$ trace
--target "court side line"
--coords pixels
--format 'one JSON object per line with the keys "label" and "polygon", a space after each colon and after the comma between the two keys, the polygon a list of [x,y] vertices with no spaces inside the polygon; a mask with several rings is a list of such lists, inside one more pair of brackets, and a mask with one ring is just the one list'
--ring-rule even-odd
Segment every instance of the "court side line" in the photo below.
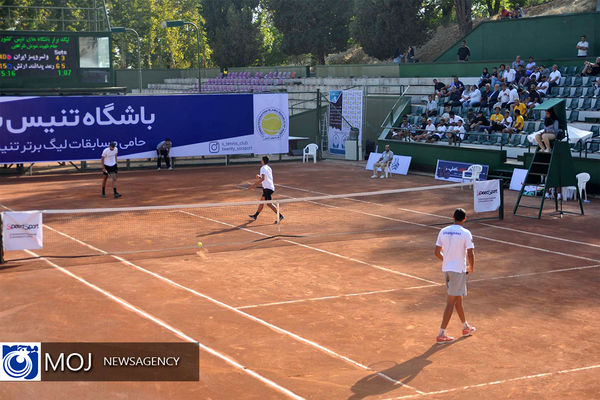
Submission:
{"label": "court side line", "polygon": [[298,400],[304,400],[304,398],[281,386],[269,379],[242,365],[231,358],[201,343],[197,340],[189,336],[149,313],[92,283],[51,261],[29,250],[24,250],[30,255],[40,258],[56,269],[116,302],[125,308],[149,320],[173,333],[177,336],[189,342],[195,343],[203,350],[219,358],[228,364],[236,368],[257,379],[267,385],[291,398]]}
{"label": "court side line", "polygon": [[[300,299],[277,302],[266,303],[242,306],[236,307],[239,309],[258,308],[279,305],[299,303],[315,301],[319,301],[349,297],[363,296],[380,294],[394,292],[399,292],[405,290],[411,290],[434,287],[439,285],[424,285],[422,286],[417,286],[401,288],[390,289],[361,292],[347,294],[326,296],[321,297]],[[469,283],[478,282],[482,282],[501,279],[519,278],[520,277],[546,274],[562,272],[567,272],[575,270],[582,270],[594,268],[599,268],[600,264],[596,265],[558,269],[547,271],[518,274],[487,278],[469,280]]]}
{"label": "court side line", "polygon": [[[209,301],[221,307],[239,314],[251,320],[269,328],[279,333],[289,336],[298,341],[316,348],[329,355],[347,362],[356,366],[364,370],[374,372],[381,377],[395,384],[414,390],[418,393],[422,393],[417,389],[402,382],[403,381],[396,380],[382,373],[373,371],[370,367],[349,358],[315,342],[300,336],[252,315],[197,291],[174,281],[166,277],[146,269],[131,262],[119,256],[113,255],[101,249],[77,239],[46,225],[43,225],[48,229],[85,246],[102,254],[108,255],[117,260],[138,270],[154,277]],[[200,217],[190,213],[189,214],[196,217]],[[189,212],[181,211],[184,214]],[[211,219],[206,217],[201,217],[207,219]]]}
{"label": "court side line", "polygon": [[[583,260],[595,262],[600,262],[600,260],[582,256],[545,249],[502,240],[479,235],[473,235],[473,237],[494,242],[525,248],[558,255],[581,259]],[[332,207],[337,208],[353,212],[375,217],[381,218],[418,226],[439,230],[443,229],[442,228],[405,220],[380,215],[344,207],[338,206],[329,206]],[[383,204],[377,203],[372,203],[379,205],[383,206]],[[409,212],[411,210],[405,209]],[[328,206],[330,205],[322,204]]]}
{"label": "court side line", "polygon": [[594,365],[583,367],[549,372],[523,376],[514,378],[471,385],[430,392],[426,392],[421,394],[408,395],[397,397],[388,398],[384,400],[400,400],[442,394],[475,388],[490,386],[511,382],[519,381],[551,376],[553,375],[566,374],[588,370],[600,368],[600,364]]}
{"label": "court side line", "polygon": [[482,225],[493,228],[506,230],[520,233],[529,235],[542,237],[544,238],[572,243],[600,248],[600,245],[598,245],[586,242],[579,241],[558,237],[547,235],[531,232],[521,230],[512,228],[497,226],[485,223],[481,223]]}

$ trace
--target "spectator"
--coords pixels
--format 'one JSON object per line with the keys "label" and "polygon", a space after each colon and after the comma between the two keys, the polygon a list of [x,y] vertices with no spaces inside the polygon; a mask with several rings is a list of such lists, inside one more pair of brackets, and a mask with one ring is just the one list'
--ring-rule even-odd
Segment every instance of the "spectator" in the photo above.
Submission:
{"label": "spectator", "polygon": [[526,72],[523,65],[519,65],[519,66],[516,72],[515,79],[514,83],[520,85],[520,82],[524,79],[528,79]]}
{"label": "spectator", "polygon": [[548,78],[551,71],[543,65],[541,65],[539,70],[540,74],[540,76],[538,79],[538,81],[540,81],[542,76]]}
{"label": "spectator", "polygon": [[502,7],[502,9],[499,15],[499,19],[506,19],[511,17],[511,13],[504,7]]}
{"label": "spectator", "polygon": [[492,86],[499,82],[498,79],[498,69],[497,67],[493,67],[492,73],[490,75],[490,83]]}
{"label": "spectator", "polygon": [[413,131],[413,126],[408,122],[408,118],[407,115],[404,115],[402,121],[402,122],[399,128],[399,132],[398,139],[403,140],[403,139],[407,141],[411,134],[411,131]]}
{"label": "spectator", "polygon": [[442,139],[446,131],[446,128],[444,119],[442,118],[438,124],[435,131],[431,132],[433,133],[427,137],[426,142],[428,143],[432,143],[438,141]]}
{"label": "spectator", "polygon": [[472,85],[472,86],[468,101],[468,106],[471,107],[479,107],[482,99],[482,94],[481,92],[476,85]]}
{"label": "spectator", "polygon": [[[508,105],[510,101],[510,91],[507,87],[507,83],[503,83],[502,85],[502,89],[498,97],[498,102],[501,108],[506,108]],[[494,105],[494,108],[496,108],[496,105]]]}
{"label": "spectator", "polygon": [[436,79],[433,79],[434,87],[434,95],[439,97],[443,97],[447,95],[447,87],[444,83],[440,82]]}
{"label": "spectator", "polygon": [[527,106],[530,110],[534,108],[538,105],[542,103],[541,97],[537,90],[537,89],[536,85],[532,84],[530,85],[529,96],[529,102],[527,102]]}
{"label": "spectator", "polygon": [[481,96],[480,107],[489,107],[488,101],[492,93],[490,86],[490,84],[486,84],[485,87],[480,89]]}
{"label": "spectator", "polygon": [[458,62],[465,62],[469,61],[470,54],[470,50],[468,46],[466,45],[466,41],[462,41],[462,43],[457,52],[457,58]]}
{"label": "spectator", "polygon": [[527,95],[523,101],[519,100],[514,106],[513,110],[513,114],[517,109],[519,111],[519,115],[520,115],[524,118],[526,117],[527,111],[527,104],[526,102],[528,97]]}
{"label": "spectator", "polygon": [[479,111],[476,118],[472,121],[471,120],[470,130],[473,131],[477,131],[481,132],[485,130],[490,128],[490,123],[486,117],[484,116],[482,111]]}
{"label": "spectator", "polygon": [[531,73],[533,73],[536,66],[536,64],[533,57],[531,56],[530,56],[526,65],[526,72],[527,76],[531,75]]}
{"label": "spectator", "polygon": [[381,168],[382,172],[381,178],[385,178],[385,168],[392,162],[394,155],[390,149],[390,145],[385,145],[385,150],[382,154],[380,158],[373,166],[373,174],[371,178],[378,178],[378,169]]}
{"label": "spectator", "polygon": [[514,85],[510,87],[509,94],[509,99],[508,106],[513,106],[519,102],[519,92],[516,86]]}
{"label": "spectator", "polygon": [[449,100],[446,104],[446,105],[451,106],[461,106],[460,99],[461,101],[461,90],[460,90],[455,87],[453,88],[452,88],[450,93]]}
{"label": "spectator", "polygon": [[418,141],[427,139],[430,135],[433,135],[436,130],[436,126],[433,123],[431,118],[428,118],[427,123],[426,127],[425,125],[425,131],[420,134],[416,135],[412,137],[413,140]]}
{"label": "spectator", "polygon": [[414,49],[412,46],[409,46],[405,54],[404,59],[405,57],[405,62],[409,63],[413,63],[415,62],[415,58]]}
{"label": "spectator", "polygon": [[561,76],[561,74],[556,64],[554,64],[552,68],[552,72],[550,73],[548,82],[549,86],[549,89],[560,84]]}
{"label": "spectator", "polygon": [[581,74],[581,75],[586,76],[597,76],[600,72],[600,57],[597,57],[595,63],[591,63],[586,61],[584,64],[584,68]]}
{"label": "spectator", "polygon": [[451,144],[455,143],[453,142],[458,142],[463,141],[466,133],[466,131],[461,118],[460,120],[458,120],[456,125],[451,127],[446,131],[446,135],[448,139],[448,143]]}
{"label": "spectator", "polygon": [[500,64],[499,68],[495,77],[493,75],[491,84],[494,86],[497,84],[502,84],[504,81],[505,66],[504,64]]}
{"label": "spectator", "polygon": [[468,131],[469,131],[471,126],[474,122],[476,118],[476,116],[473,110],[474,109],[469,109],[467,113],[467,115],[465,119],[465,130]]}
{"label": "spectator", "polygon": [[483,70],[482,74],[478,83],[478,87],[480,88],[486,85],[487,84],[491,83],[491,78],[487,67],[484,67]]}
{"label": "spectator", "polygon": [[462,107],[466,106],[464,105],[468,106],[469,101],[471,93],[471,90],[469,86],[467,85],[465,89],[463,90],[460,101]]}
{"label": "spectator", "polygon": [[398,64],[401,63],[402,59],[402,55],[400,49],[401,48],[396,48],[396,49],[393,56],[393,62]]}
{"label": "spectator", "polygon": [[509,110],[505,110],[504,114],[504,118],[502,122],[503,127],[502,132],[504,133],[505,130],[512,127],[513,120],[510,114]]}
{"label": "spectator", "polygon": [[515,109],[514,116],[515,114],[515,119],[513,124],[502,131],[502,133],[508,133],[509,135],[509,141],[513,133],[518,133],[522,131],[523,129],[524,124],[524,120],[520,113],[519,109]]}
{"label": "spectator", "polygon": [[457,126],[459,121],[463,123],[465,123],[464,122],[463,118],[458,115],[454,115],[456,114],[452,111],[450,111],[449,116],[450,114],[450,118],[446,120],[447,124],[445,124],[449,127]]}
{"label": "spectator", "polygon": [[594,93],[594,97],[597,97],[599,95],[600,89],[600,79],[599,77],[595,83],[594,83],[593,87]]}
{"label": "spectator", "polygon": [[[504,118],[502,114],[500,112],[500,107],[495,107],[495,112],[490,118],[491,125],[490,127],[492,132],[497,131],[501,131],[504,129],[503,122]],[[487,131],[486,129],[486,133],[488,133]]]}
{"label": "spectator", "polygon": [[438,111],[438,104],[436,100],[434,95],[429,95],[429,97],[426,106],[426,110],[424,116],[427,117],[437,115]]}
{"label": "spectator", "polygon": [[501,92],[499,84],[495,84],[494,87],[494,91],[488,96],[487,105],[490,110],[493,108],[496,103],[498,103],[500,94]]}
{"label": "spectator", "polygon": [[536,135],[535,138],[540,148],[540,151],[547,152],[551,152],[550,140],[554,140],[558,134],[559,124],[557,119],[553,117],[553,116],[549,110],[546,110],[546,113],[544,123],[544,128],[543,132]]}
{"label": "spectator", "polygon": [[536,89],[540,96],[541,97],[545,97],[549,88],[549,85],[547,81],[545,76],[542,76],[541,79],[540,83],[537,85]]}
{"label": "spectator", "polygon": [[578,42],[576,46],[577,52],[577,57],[587,57],[588,53],[589,44],[586,39],[586,35],[582,35],[579,42]]}
{"label": "spectator", "polygon": [[512,65],[511,65],[513,69],[517,70],[520,65],[523,66],[524,66],[524,62],[521,59],[520,55],[517,55],[515,61],[513,61]]}
{"label": "spectator", "polygon": [[505,71],[504,77],[505,83],[510,84],[511,84],[515,82],[516,74],[516,69],[511,66],[509,70],[507,72]]}
{"label": "spectator", "polygon": [[449,86],[450,89],[455,88],[457,88],[460,92],[461,94],[464,89],[464,85],[459,79],[456,75],[455,77],[454,75],[453,80]]}
{"label": "spectator", "polygon": [[444,112],[441,117],[442,118],[445,120],[449,119],[450,117],[451,106],[445,106]]}
{"label": "spectator", "polygon": [[540,68],[536,66],[534,69],[534,70],[529,76],[531,85],[532,81],[536,81],[535,82],[537,86],[537,81],[539,81],[541,75],[540,72]]}
{"label": "spectator", "polygon": [[518,3],[515,3],[514,8],[512,14],[512,18],[519,19],[517,18],[522,18],[524,15],[524,13],[522,9]]}

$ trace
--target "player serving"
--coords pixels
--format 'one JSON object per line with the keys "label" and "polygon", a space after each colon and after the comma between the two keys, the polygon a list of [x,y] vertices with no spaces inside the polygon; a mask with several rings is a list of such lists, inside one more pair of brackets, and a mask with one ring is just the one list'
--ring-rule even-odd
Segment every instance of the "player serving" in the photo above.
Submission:
{"label": "player serving", "polygon": [[[269,160],[268,156],[263,156],[261,162],[261,166],[260,171],[258,175],[256,175],[257,180],[247,189],[252,189],[256,187],[261,183],[263,188],[263,193],[260,199],[264,201],[272,200],[272,194],[274,193],[275,189],[273,178],[272,169],[268,164]],[[263,210],[264,204],[259,204],[257,211],[253,214],[248,216],[254,220],[256,220],[261,211]],[[272,203],[266,204],[271,210],[277,214],[277,209]],[[279,220],[274,222],[277,223],[285,218],[280,212],[279,212]]]}

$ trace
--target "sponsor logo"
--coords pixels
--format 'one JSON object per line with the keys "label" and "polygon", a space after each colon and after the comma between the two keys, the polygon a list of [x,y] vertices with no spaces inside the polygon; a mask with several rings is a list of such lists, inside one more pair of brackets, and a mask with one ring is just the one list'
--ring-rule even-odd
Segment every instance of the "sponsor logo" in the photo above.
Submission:
{"label": "sponsor logo", "polygon": [[258,116],[256,123],[257,124],[256,129],[264,139],[279,139],[287,127],[287,123],[285,115],[277,108],[267,108],[261,112]]}
{"label": "sponsor logo", "polygon": [[492,190],[488,190],[478,191],[477,195],[480,196],[492,195],[498,193],[498,189],[494,189]]}
{"label": "sponsor logo", "polygon": [[209,142],[209,152],[212,153],[219,153],[220,149],[220,143],[217,141],[212,141],[214,142]]}
{"label": "sponsor logo", "polygon": [[7,226],[7,230],[19,229],[28,230],[37,230],[39,226],[38,224],[8,224]]}
{"label": "sponsor logo", "polygon": [[2,343],[0,377],[0,381],[38,381],[41,379],[40,366],[40,357],[41,343]]}

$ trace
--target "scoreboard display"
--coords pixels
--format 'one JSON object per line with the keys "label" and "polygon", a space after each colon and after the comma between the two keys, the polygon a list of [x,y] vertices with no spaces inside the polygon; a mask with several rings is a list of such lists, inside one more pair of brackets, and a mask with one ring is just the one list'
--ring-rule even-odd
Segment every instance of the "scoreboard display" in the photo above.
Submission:
{"label": "scoreboard display", "polygon": [[55,78],[59,80],[73,78],[78,72],[78,46],[77,37],[69,35],[53,34],[27,34],[15,32],[14,34],[3,33],[0,37],[0,81],[14,80],[25,78]]}

